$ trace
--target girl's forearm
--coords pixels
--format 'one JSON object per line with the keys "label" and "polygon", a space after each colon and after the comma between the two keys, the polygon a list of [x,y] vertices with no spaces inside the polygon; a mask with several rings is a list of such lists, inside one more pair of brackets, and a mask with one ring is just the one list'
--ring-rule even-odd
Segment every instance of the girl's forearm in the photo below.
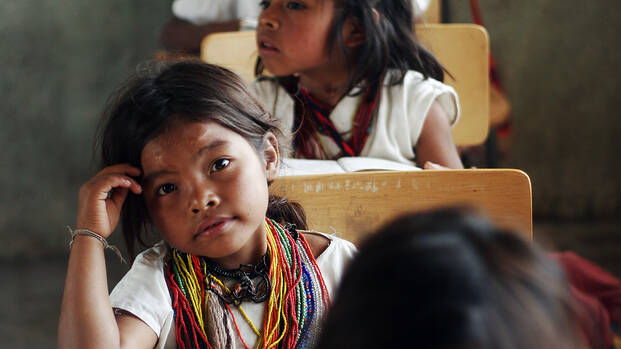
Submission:
{"label": "girl's forearm", "polygon": [[449,123],[446,113],[437,101],[432,104],[424,123],[416,147],[416,160],[418,166],[423,167],[427,161],[452,169],[460,169],[464,167],[461,161],[452,137],[451,127]]}
{"label": "girl's forearm", "polygon": [[107,282],[105,258],[101,242],[94,238],[86,236],[76,236],[70,254],[64,291],[59,322],[58,343],[60,348],[118,348],[120,344],[118,328],[109,298]]}

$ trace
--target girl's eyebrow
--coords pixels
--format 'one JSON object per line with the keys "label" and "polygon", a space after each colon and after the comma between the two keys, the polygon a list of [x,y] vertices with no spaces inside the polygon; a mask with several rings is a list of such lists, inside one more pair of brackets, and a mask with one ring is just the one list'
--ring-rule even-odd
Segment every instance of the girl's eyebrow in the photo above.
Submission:
{"label": "girl's eyebrow", "polygon": [[161,170],[149,174],[143,177],[141,183],[143,186],[151,183],[158,177],[162,175],[165,175],[174,173],[174,171],[165,170]]}
{"label": "girl's eyebrow", "polygon": [[221,139],[215,139],[203,147],[198,151],[198,155],[200,155],[204,152],[206,151],[210,151],[221,146],[228,144],[229,142],[225,140]]}
{"label": "girl's eyebrow", "polygon": [[[197,153],[199,156],[205,152],[207,152],[219,147],[226,145],[229,143],[227,140],[220,139],[216,139],[199,149]],[[148,174],[143,177],[142,184],[146,185],[154,181],[158,177],[162,175],[172,174],[176,172],[173,171],[165,170],[161,170]]]}

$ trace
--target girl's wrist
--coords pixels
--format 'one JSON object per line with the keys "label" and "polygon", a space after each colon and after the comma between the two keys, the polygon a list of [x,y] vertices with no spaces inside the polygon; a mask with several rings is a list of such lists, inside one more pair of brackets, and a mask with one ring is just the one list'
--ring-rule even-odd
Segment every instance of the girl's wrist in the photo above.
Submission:
{"label": "girl's wrist", "polygon": [[69,249],[72,250],[76,248],[81,249],[85,249],[91,253],[97,253],[101,250],[102,252],[106,249],[102,248],[102,243],[96,239],[85,235],[78,235],[73,237],[69,243]]}
{"label": "girl's wrist", "polygon": [[80,241],[84,242],[90,240],[92,244],[96,242],[99,244],[105,249],[110,249],[114,251],[124,264],[126,263],[125,259],[122,257],[121,253],[117,247],[112,245],[108,244],[107,240],[99,234],[91,230],[85,229],[76,229],[74,230],[69,227],[67,227],[71,235],[71,240],[69,244],[70,249],[76,241]]}

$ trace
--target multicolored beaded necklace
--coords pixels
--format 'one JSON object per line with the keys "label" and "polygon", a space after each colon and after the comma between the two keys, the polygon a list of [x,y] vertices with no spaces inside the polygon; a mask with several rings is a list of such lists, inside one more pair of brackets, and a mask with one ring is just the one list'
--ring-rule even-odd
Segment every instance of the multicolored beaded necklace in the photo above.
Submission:
{"label": "multicolored beaded necklace", "polygon": [[[243,265],[232,271],[221,268],[205,257],[188,254],[173,249],[171,258],[165,267],[165,277],[171,295],[174,313],[177,345],[180,349],[193,348],[234,347],[233,326],[245,348],[250,349],[243,339],[230,305],[235,305],[258,338],[256,348],[302,348],[314,345],[324,313],[330,302],[328,293],[319,268],[303,235],[286,231],[280,224],[266,218],[267,253],[257,265]],[[242,307],[243,299],[259,303],[265,301],[265,313],[262,333],[249,319]],[[218,277],[232,278],[238,282],[232,290]]]}
{"label": "multicolored beaded necklace", "polygon": [[325,159],[329,158],[318,134],[328,135],[340,149],[341,153],[336,157],[347,156],[359,156],[368,138],[373,117],[377,110],[381,93],[381,84],[365,89],[361,102],[352,120],[352,137],[348,140],[344,139],[330,119],[333,108],[318,101],[311,95],[307,89],[300,85],[298,79],[293,79],[289,81],[283,81],[283,86],[293,99],[295,103],[295,110],[294,129],[296,133],[294,143],[296,157],[315,159]]}

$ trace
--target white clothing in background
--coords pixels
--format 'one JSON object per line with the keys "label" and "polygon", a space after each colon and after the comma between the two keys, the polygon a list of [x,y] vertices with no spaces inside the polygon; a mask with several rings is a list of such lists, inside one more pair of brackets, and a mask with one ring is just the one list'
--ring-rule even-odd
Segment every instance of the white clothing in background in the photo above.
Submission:
{"label": "white clothing in background", "polygon": [[[196,25],[201,25],[213,22],[221,22],[239,19],[257,19],[261,11],[258,0],[174,0],[172,6],[172,13],[178,18],[187,21]],[[414,14],[419,17],[428,7],[431,0],[413,0]]]}
{"label": "white clothing in background", "polygon": [[[447,114],[449,123],[454,126],[459,116],[458,96],[453,88],[431,78],[426,79],[417,71],[407,71],[402,83],[394,86],[387,85],[391,74],[397,74],[395,70],[387,75],[381,92],[379,109],[371,125],[371,130],[365,145],[359,156],[385,159],[415,166],[415,148],[428,113],[433,102],[437,101]],[[250,87],[269,112],[281,121],[281,128],[287,137],[291,137],[290,133],[294,127],[294,101],[286,91],[273,79],[254,81]],[[344,96],[331,112],[330,119],[339,133],[348,141],[351,137],[353,119],[363,96]],[[341,151],[337,144],[328,135],[320,135],[322,144],[329,158],[333,159],[338,157]],[[289,139],[291,148],[293,139]]]}
{"label": "white clothing in background", "polygon": [[178,18],[187,21],[196,25],[201,25],[213,22],[222,22],[240,19],[256,19],[260,13],[261,9],[258,0],[174,0],[172,7],[172,13]]}
{"label": "white clothing in background", "polygon": [[413,3],[414,13],[416,17],[419,17],[426,11],[430,4],[431,0],[414,0]]}

